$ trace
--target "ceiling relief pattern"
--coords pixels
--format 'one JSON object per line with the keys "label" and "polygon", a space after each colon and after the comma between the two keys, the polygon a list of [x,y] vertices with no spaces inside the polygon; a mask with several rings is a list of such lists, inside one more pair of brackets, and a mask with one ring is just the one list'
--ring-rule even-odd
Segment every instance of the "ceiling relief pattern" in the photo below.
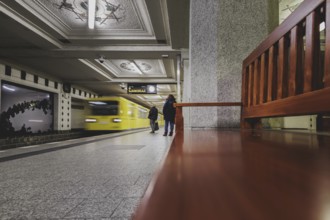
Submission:
{"label": "ceiling relief pattern", "polygon": [[104,66],[113,74],[118,77],[166,77],[166,74],[164,64],[162,60],[123,60],[117,59],[119,60],[107,60],[104,62]]}
{"label": "ceiling relief pattern", "polygon": [[[114,5],[116,4],[111,3],[110,0],[101,0],[103,1],[99,1],[96,7],[96,12],[95,21],[100,25],[105,25],[108,23],[106,22],[114,23],[115,20],[118,23],[123,22],[125,19],[125,13],[126,11],[124,7],[120,4]],[[73,2],[69,3],[70,0],[62,0],[60,3],[53,3],[53,4],[61,13],[65,10],[69,11],[76,15],[76,20],[83,22],[81,23],[86,23],[88,18],[88,0],[71,0]]]}
{"label": "ceiling relief pattern", "polygon": [[[97,0],[95,21],[96,28],[101,29],[142,29],[142,26],[140,22],[136,12],[133,8],[131,1],[127,0]],[[64,22],[72,29],[87,28],[88,4],[88,0],[39,0],[41,4],[48,8],[55,16],[59,18]],[[125,16],[128,14],[130,16]]]}
{"label": "ceiling relief pattern", "polygon": [[279,22],[281,23],[300,5],[303,1],[304,0],[279,0]]}
{"label": "ceiling relief pattern", "polygon": [[144,62],[137,64],[133,61],[134,62],[130,61],[128,61],[121,63],[120,66],[122,69],[127,70],[131,72],[140,72],[138,71],[146,72],[150,71],[152,68],[153,67],[149,64]]}
{"label": "ceiling relief pattern", "polygon": [[[50,26],[56,30],[67,35],[68,37],[73,36],[79,38],[79,36],[93,36],[93,39],[102,36],[112,35],[113,36],[124,36],[135,35],[154,37],[153,29],[151,24],[149,15],[146,7],[145,0],[96,0],[95,30],[88,30],[88,0],[22,0],[18,2],[24,7],[44,21],[47,21]],[[95,37],[95,33],[97,33],[97,37]]]}

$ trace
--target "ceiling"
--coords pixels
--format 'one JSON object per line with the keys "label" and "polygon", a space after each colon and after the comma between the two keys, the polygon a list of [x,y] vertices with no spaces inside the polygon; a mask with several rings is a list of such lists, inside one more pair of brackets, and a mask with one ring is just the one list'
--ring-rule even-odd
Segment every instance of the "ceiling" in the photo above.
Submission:
{"label": "ceiling", "polygon": [[[88,0],[0,0],[0,58],[3,62],[13,64],[26,70],[44,74],[49,78],[81,87],[101,95],[120,95],[147,106],[155,105],[161,108],[164,100],[168,94],[177,94],[177,81],[183,81],[182,76],[178,80],[176,74],[179,58],[182,51],[187,49],[189,44],[189,0],[96,0],[95,29],[88,29]],[[128,83],[158,83],[158,95],[128,95],[125,88]]]}
{"label": "ceiling", "polygon": [[304,0],[279,0],[279,22],[281,23],[300,5],[303,1]]}

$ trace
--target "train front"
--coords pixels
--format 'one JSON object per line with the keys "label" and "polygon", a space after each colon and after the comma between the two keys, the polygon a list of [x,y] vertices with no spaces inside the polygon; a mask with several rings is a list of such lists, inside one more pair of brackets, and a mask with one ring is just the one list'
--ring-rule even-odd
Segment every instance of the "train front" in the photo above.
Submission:
{"label": "train front", "polygon": [[121,124],[122,120],[120,116],[120,104],[119,100],[108,100],[104,99],[106,100],[89,100],[86,115],[87,115],[85,119],[85,130],[98,131],[117,131],[122,130],[122,128]]}

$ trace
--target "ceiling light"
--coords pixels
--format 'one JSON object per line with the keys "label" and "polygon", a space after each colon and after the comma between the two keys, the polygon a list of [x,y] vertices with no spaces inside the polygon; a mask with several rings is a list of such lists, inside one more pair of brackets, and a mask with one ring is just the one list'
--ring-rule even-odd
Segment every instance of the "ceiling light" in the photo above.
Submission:
{"label": "ceiling light", "polygon": [[31,122],[42,123],[44,121],[42,120],[29,119],[28,121]]}
{"label": "ceiling light", "polygon": [[100,101],[90,101],[89,104],[96,105],[107,105],[107,103]]}
{"label": "ceiling light", "polygon": [[147,93],[150,94],[148,93],[152,94],[156,94],[157,93],[156,86],[154,85],[147,85]]}
{"label": "ceiling light", "polygon": [[15,89],[13,88],[8,87],[4,85],[3,84],[3,88],[10,91],[15,91]]}
{"label": "ceiling light", "polygon": [[88,0],[88,25],[89,29],[94,29],[95,17],[96,1],[97,0]]}
{"label": "ceiling light", "polygon": [[97,120],[93,118],[87,118],[86,117],[85,122],[96,122]]}
{"label": "ceiling light", "polygon": [[325,22],[321,22],[323,23],[320,23],[319,30],[321,33],[324,29],[325,31]]}
{"label": "ceiling light", "polygon": [[164,54],[160,56],[162,56],[162,58],[168,58],[170,56],[168,54]]}

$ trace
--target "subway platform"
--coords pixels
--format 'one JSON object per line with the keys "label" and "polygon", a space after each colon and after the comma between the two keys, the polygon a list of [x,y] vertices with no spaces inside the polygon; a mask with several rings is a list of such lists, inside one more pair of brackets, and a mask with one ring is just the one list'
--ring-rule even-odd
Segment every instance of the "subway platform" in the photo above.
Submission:
{"label": "subway platform", "polygon": [[163,137],[160,130],[155,134],[150,134],[148,129],[143,131],[131,131],[70,140],[45,144],[28,146],[0,151],[0,219],[108,219],[115,220],[130,219],[143,195],[154,173],[159,167],[167,152],[174,137]]}
{"label": "subway platform", "polygon": [[61,219],[164,220],[216,220],[220,219],[233,220],[330,220],[330,135],[284,131],[250,130],[186,130],[171,137],[163,137],[161,131],[154,135],[146,131],[106,135],[44,145],[29,146],[0,153],[1,178],[0,183],[0,219]]}

